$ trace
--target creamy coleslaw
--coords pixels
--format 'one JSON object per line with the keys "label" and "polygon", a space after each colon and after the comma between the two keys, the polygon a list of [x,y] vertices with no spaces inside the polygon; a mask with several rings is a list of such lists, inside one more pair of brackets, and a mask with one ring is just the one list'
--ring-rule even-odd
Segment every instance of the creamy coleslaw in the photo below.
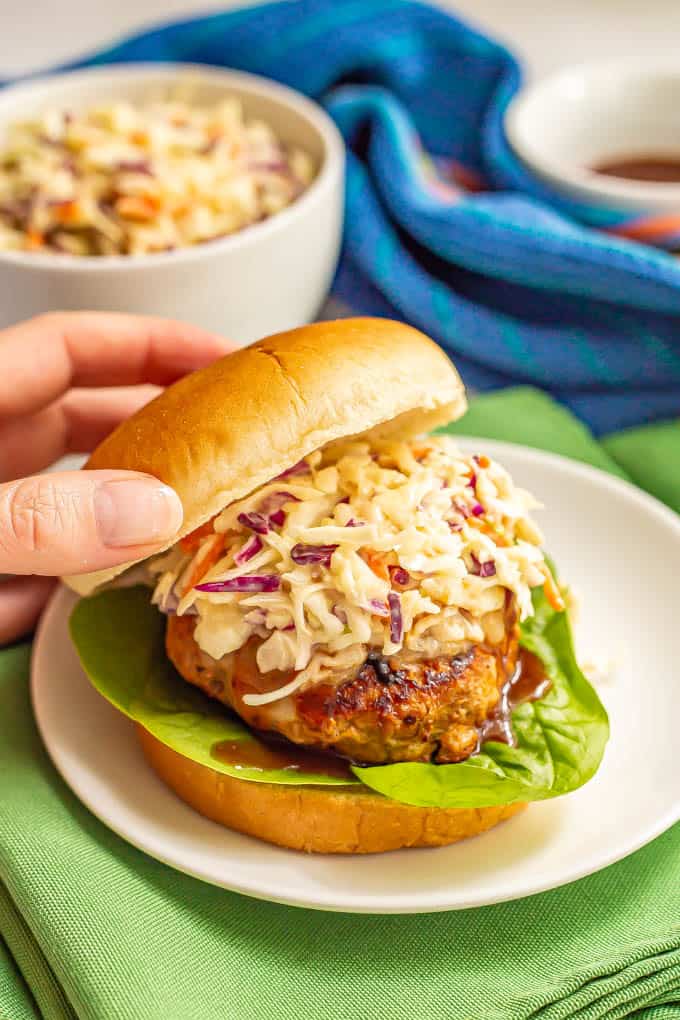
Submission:
{"label": "creamy coleslaw", "polygon": [[74,255],[137,255],[174,250],[229,235],[274,214],[291,204],[310,185],[316,171],[310,155],[298,148],[286,146],[267,123],[246,117],[238,99],[228,99],[207,107],[176,100],[136,106],[122,101],[79,112],[56,110],[10,126],[0,156],[0,249],[59,252]]}
{"label": "creamy coleslaw", "polygon": [[406,441],[344,442],[314,453],[270,483],[231,506],[149,565],[155,584],[153,600],[163,612],[196,615],[195,640],[204,651],[217,660],[257,638],[256,662],[262,674],[275,669],[292,675],[278,690],[245,696],[248,704],[262,704],[282,697],[333,672],[363,663],[369,647],[390,655],[405,650],[424,657],[459,650],[479,642],[500,643],[504,637],[506,594],[513,596],[520,620],[532,613],[531,588],[542,584],[555,604],[562,601],[541,551],[542,536],[528,514],[538,503],[525,491],[515,485],[504,468],[484,455],[465,456],[448,436]]}

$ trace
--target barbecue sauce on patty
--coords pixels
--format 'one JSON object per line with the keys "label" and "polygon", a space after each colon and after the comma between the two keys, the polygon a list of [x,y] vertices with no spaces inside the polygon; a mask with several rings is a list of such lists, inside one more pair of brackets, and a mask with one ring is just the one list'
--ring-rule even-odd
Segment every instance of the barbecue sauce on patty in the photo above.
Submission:
{"label": "barbecue sauce on patty", "polygon": [[[295,744],[278,734],[262,733],[251,739],[220,742],[213,747],[212,754],[218,760],[238,768],[263,771],[273,769],[302,773],[316,773],[341,778],[351,779],[350,762],[331,752],[313,751]],[[522,702],[539,700],[547,693],[551,684],[541,660],[526,649],[520,647],[516,668],[501,690],[499,700],[494,710],[478,729],[478,750],[486,741],[495,741],[514,746],[515,740],[511,720],[512,711]],[[386,686],[399,681],[386,658],[373,651],[366,659]],[[354,762],[358,766],[364,763]]]}
{"label": "barbecue sauce on patty", "polygon": [[513,710],[523,702],[540,700],[551,687],[551,682],[546,674],[544,665],[540,658],[524,648],[520,648],[516,670],[502,689],[498,705],[479,730],[479,746],[488,741],[498,741],[515,747],[516,741],[512,727],[511,716]]}

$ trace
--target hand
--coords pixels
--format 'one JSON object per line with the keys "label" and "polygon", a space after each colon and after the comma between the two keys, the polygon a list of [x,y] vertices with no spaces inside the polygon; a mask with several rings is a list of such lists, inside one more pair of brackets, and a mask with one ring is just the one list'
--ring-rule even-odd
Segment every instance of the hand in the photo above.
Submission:
{"label": "hand", "polygon": [[182,507],[176,492],[150,476],[125,471],[55,472],[35,475],[64,454],[90,451],[118,424],[159,392],[159,388],[229,352],[228,341],[193,327],[163,319],[99,313],[53,313],[0,332],[0,574],[33,575],[0,582],[0,646],[31,630],[53,585],[52,575],[87,572],[148,556],[174,536],[182,524]]}

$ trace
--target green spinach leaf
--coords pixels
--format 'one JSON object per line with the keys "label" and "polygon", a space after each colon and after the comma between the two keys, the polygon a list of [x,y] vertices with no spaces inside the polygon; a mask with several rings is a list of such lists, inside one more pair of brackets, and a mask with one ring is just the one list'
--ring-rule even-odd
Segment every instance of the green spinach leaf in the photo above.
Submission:
{"label": "green spinach leaf", "polygon": [[[541,589],[533,593],[535,615],[522,626],[522,644],[542,660],[553,685],[541,700],[522,704],[512,713],[516,747],[488,741],[479,754],[459,764],[404,763],[369,767],[353,767],[356,784],[410,805],[443,807],[475,807],[546,799],[574,790],[591,778],[600,764],[609,732],[607,714],[597,695],[577,665],[567,613],[552,611]],[[212,751],[219,741],[257,741],[249,729],[232,713],[183,680],[168,661],[164,648],[165,618],[149,603],[149,590],[139,587],[102,592],[77,603],[71,618],[71,634],[83,666],[95,688],[115,706],[177,752],[213,769],[246,780],[308,785],[349,785],[340,777],[281,769],[258,770],[233,766],[217,758]]]}
{"label": "green spinach leaf", "polygon": [[164,644],[165,617],[150,603],[150,590],[141,586],[109,590],[79,601],[71,614],[70,631],[82,665],[94,687],[120,711],[141,725],[169,747],[188,758],[223,773],[245,780],[304,785],[359,785],[359,780],[294,770],[245,768],[224,762],[213,753],[216,744],[225,741],[258,742],[248,727],[225,707],[182,679],[166,656]]}
{"label": "green spinach leaf", "polygon": [[519,705],[513,712],[512,723],[516,739],[516,747],[497,742],[484,743],[480,753],[461,763],[446,765],[408,763],[352,769],[361,781],[378,793],[412,805],[459,808],[486,806],[547,799],[575,790],[591,778],[599,766],[609,734],[607,714],[595,691],[578,667],[567,612],[554,612],[541,588],[533,590],[534,615],[521,626],[521,644],[542,660],[551,682],[550,690],[539,700]]}

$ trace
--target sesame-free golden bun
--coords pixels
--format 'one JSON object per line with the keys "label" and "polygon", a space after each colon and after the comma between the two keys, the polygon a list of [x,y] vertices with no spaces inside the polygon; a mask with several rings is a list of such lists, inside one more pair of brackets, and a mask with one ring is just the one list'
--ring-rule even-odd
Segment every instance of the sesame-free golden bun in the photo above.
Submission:
{"label": "sesame-free golden bun", "polygon": [[522,810],[526,805],[521,803],[475,808],[447,809],[407,805],[356,786],[308,786],[254,782],[237,779],[180,755],[138,725],[137,734],[146,759],[162,781],[193,809],[217,823],[276,845],[312,853],[366,854],[406,848],[443,846],[480,834]]}
{"label": "sesame-free golden bun", "polygon": [[[178,381],[122,424],[93,452],[84,469],[125,469],[153,475],[176,490],[184,508],[183,528],[170,544],[194,530],[232,502],[242,498],[299,461],[302,457],[336,440],[361,434],[413,436],[460,417],[466,408],[464,387],[453,365],[439,347],[419,331],[403,323],[379,318],[351,318],[312,324],[266,338]],[[66,583],[80,594],[88,594],[133,564],[129,563],[115,568],[67,578]]]}

